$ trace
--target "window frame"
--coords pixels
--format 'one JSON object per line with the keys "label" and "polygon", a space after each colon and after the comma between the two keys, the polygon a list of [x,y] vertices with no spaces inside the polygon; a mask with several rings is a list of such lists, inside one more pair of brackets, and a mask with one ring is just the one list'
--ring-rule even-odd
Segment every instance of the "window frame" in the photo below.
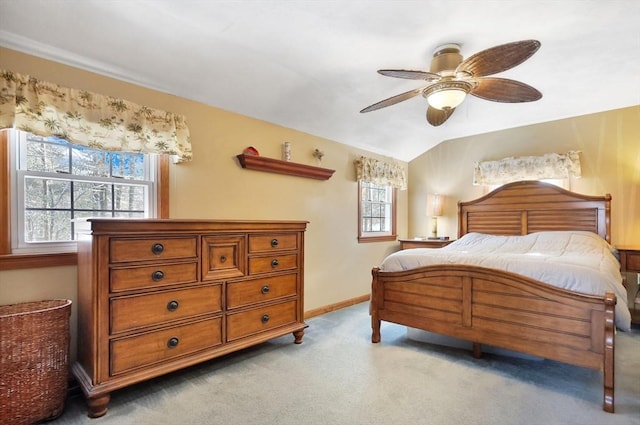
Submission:
{"label": "window frame", "polygon": [[362,212],[362,181],[358,181],[358,243],[383,242],[393,241],[397,240],[397,188],[389,186],[386,187],[391,187],[391,234],[385,235],[375,235],[363,234]]}
{"label": "window frame", "polygon": [[[12,237],[11,208],[11,167],[9,147],[9,129],[1,129],[0,134],[0,270],[4,270],[73,265],[77,265],[77,255],[76,251],[32,254],[14,254],[11,247]],[[156,214],[158,218],[169,218],[169,156],[160,154],[157,158],[156,173],[156,194],[155,198],[156,204]]]}

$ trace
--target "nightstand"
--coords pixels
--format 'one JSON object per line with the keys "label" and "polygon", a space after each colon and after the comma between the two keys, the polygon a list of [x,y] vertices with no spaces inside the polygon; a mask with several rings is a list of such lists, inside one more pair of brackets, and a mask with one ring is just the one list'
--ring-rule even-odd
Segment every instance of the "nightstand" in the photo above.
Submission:
{"label": "nightstand", "polygon": [[[633,246],[617,246],[616,248],[619,252],[620,256],[621,270],[622,273],[640,273],[640,245],[635,245]],[[631,313],[633,323],[640,324],[640,287],[638,284],[638,280],[627,281],[625,275],[625,286],[627,290],[628,298],[627,302]]]}
{"label": "nightstand", "polygon": [[418,239],[399,239],[400,243],[400,249],[402,250],[414,248],[440,248],[445,246],[454,241],[455,240]]}

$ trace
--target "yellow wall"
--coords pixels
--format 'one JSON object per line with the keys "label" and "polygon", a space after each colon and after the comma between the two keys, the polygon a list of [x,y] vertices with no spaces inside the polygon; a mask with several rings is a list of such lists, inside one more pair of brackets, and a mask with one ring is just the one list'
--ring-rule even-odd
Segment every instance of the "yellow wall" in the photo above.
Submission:
{"label": "yellow wall", "polygon": [[[332,141],[215,108],[6,49],[0,48],[0,67],[62,85],[127,99],[136,103],[185,115],[190,130],[194,159],[191,163],[172,165],[170,171],[170,214],[172,218],[231,219],[292,219],[309,221],[305,239],[305,311],[311,310],[369,294],[371,277],[370,270],[389,253],[398,249],[398,242],[359,244],[357,240],[357,187],[353,162],[359,155],[376,156]],[[0,271],[0,304],[55,298],[76,299],[76,267]],[[317,165],[311,153],[316,147],[326,153],[320,166],[336,170],[328,182],[242,169],[234,157],[251,144],[265,157],[280,158],[283,141],[290,141],[293,162]],[[400,191],[398,202],[398,234],[407,235],[407,191]],[[75,309],[72,309],[72,326],[75,334]],[[214,80],[202,84],[215,84]]]}
{"label": "yellow wall", "polygon": [[612,243],[620,245],[640,245],[640,105],[627,108],[571,118],[447,141],[437,146],[409,163],[409,197],[410,201],[409,218],[409,236],[426,235],[431,227],[431,222],[425,213],[426,193],[446,194],[445,216],[438,220],[439,234],[457,236],[457,202],[475,199],[483,194],[482,187],[472,185],[474,162],[485,160],[495,160],[511,156],[541,155],[547,153],[563,153],[570,150],[581,150],[582,178],[571,180],[571,190],[588,195],[602,195],[609,192],[612,196]]}

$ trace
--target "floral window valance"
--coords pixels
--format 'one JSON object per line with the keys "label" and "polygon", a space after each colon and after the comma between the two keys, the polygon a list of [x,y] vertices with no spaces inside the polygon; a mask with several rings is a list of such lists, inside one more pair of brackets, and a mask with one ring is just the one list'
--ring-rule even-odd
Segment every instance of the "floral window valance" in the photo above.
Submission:
{"label": "floral window valance", "polygon": [[355,161],[356,169],[356,176],[358,181],[371,182],[380,185],[388,185],[403,190],[407,188],[405,168],[398,164],[362,156]]}
{"label": "floral window valance", "polygon": [[183,116],[139,105],[128,101],[81,90],[74,89],[47,82],[28,76],[0,69],[0,128],[14,128],[43,136],[57,136],[76,144],[102,150],[166,154],[177,156],[180,161],[189,161],[193,157],[189,138],[189,131]]}
{"label": "floral window valance", "polygon": [[495,161],[485,161],[476,163],[474,173],[474,185],[500,185],[515,181],[528,180],[559,179],[566,179],[570,177],[581,178],[581,168],[580,164],[579,151],[570,151],[565,154],[548,153],[542,156],[510,157]]}

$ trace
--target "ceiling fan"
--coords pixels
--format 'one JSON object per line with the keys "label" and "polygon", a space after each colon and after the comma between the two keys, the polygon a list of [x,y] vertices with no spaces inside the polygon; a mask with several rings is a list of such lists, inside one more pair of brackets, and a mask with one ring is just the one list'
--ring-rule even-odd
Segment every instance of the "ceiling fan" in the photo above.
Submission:
{"label": "ceiling fan", "polygon": [[361,113],[377,110],[409,99],[421,94],[426,98],[429,104],[426,115],[427,121],[434,126],[440,126],[452,115],[456,107],[460,105],[468,94],[490,101],[512,103],[537,101],[543,96],[537,89],[518,81],[503,78],[487,77],[517,66],[533,55],[541,45],[538,40],[523,40],[493,47],[479,52],[464,60],[460,52],[460,46],[456,44],[448,44],[438,47],[434,52],[429,71],[415,70],[378,70],[380,74],[391,77],[426,81],[427,85],[389,98],[362,109]]}

